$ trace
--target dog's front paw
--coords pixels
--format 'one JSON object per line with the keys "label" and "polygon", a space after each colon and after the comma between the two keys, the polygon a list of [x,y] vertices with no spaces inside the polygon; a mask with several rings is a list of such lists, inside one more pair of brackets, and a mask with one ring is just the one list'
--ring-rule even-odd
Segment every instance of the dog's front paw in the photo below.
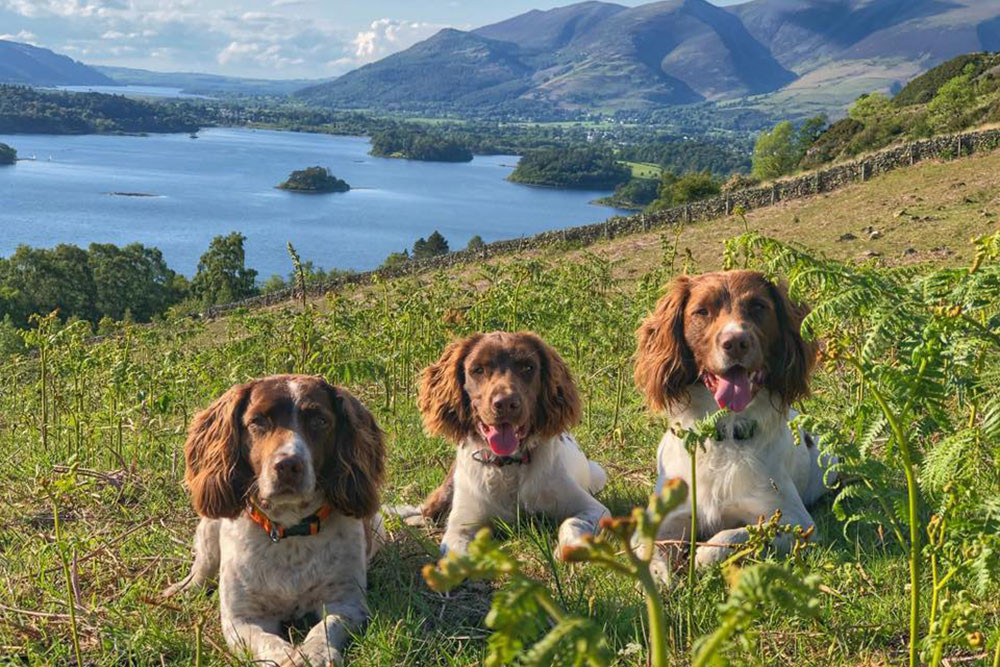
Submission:
{"label": "dog's front paw", "polygon": [[696,566],[700,568],[709,567],[723,562],[733,553],[733,549],[728,547],[720,546],[701,546],[696,549],[695,559]]}
{"label": "dog's front paw", "polygon": [[568,560],[568,556],[576,549],[584,545],[587,538],[595,533],[595,529],[593,525],[587,521],[575,517],[571,517],[563,522],[560,527],[558,535],[558,546],[557,555],[562,560]]}

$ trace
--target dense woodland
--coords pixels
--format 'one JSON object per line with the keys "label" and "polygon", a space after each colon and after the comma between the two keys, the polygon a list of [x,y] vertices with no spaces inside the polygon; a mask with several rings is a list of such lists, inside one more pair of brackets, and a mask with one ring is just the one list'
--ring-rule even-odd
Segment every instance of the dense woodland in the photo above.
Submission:
{"label": "dense woodland", "polygon": [[473,154],[469,147],[454,138],[428,131],[412,129],[385,130],[372,135],[370,155],[380,157],[388,157],[426,161],[447,162],[467,162],[473,160]]}
{"label": "dense woodland", "polygon": [[37,134],[145,133],[166,133],[193,132],[199,130],[199,116],[192,107],[179,103],[151,103],[119,96],[94,93],[66,93],[41,91],[27,87],[0,85],[0,134],[32,133]]}
{"label": "dense woodland", "polygon": [[630,179],[631,175],[630,169],[622,165],[610,149],[581,147],[569,149],[546,149],[529,152],[522,157],[509,179],[514,182],[534,185],[599,190],[603,189],[610,190]]}
{"label": "dense woodland", "polygon": [[195,276],[190,280],[168,267],[159,249],[138,244],[122,246],[95,243],[84,249],[70,244],[60,244],[50,249],[21,246],[9,257],[0,259],[0,322],[5,330],[27,327],[32,315],[56,312],[60,318],[82,320],[98,325],[104,318],[147,322],[174,309],[178,312],[192,312],[203,306],[246,298],[257,293],[256,271],[245,266],[244,236],[235,233],[216,237],[201,257]]}

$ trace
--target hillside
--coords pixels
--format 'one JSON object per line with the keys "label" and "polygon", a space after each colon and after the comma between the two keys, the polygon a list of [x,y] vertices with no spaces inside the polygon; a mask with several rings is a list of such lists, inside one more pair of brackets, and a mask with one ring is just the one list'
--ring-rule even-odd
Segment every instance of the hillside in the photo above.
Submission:
{"label": "hillside", "polygon": [[601,2],[585,2],[545,11],[537,10],[467,32],[448,29],[409,49],[349,73],[335,81],[308,88],[299,93],[305,100],[334,106],[462,109],[483,111],[482,107],[582,110],[651,109],[659,106],[766,95],[756,103],[776,107],[789,103],[803,109],[839,112],[850,101],[868,90],[896,88],[919,73],[947,59],[968,51],[1000,49],[1000,5],[990,0],[756,0],[722,9],[704,0],[668,0],[630,7]]}
{"label": "hillside", "polygon": [[[71,627],[87,664],[184,665],[244,664],[223,649],[216,595],[190,594],[163,602],[156,593],[186,574],[195,519],[182,484],[186,422],[234,382],[274,372],[320,373],[362,398],[387,434],[388,473],[385,502],[415,502],[444,477],[455,447],[424,433],[414,399],[420,371],[453,338],[481,328],[533,329],[563,354],[579,386],[586,416],[574,432],[585,452],[608,468],[611,483],[599,498],[619,515],[646,501],[655,475],[654,456],[665,425],[646,410],[631,384],[633,332],[673,274],[719,268],[727,240],[745,229],[739,218],[725,218],[658,233],[605,241],[588,249],[555,248],[347,290],[304,309],[292,304],[239,312],[217,321],[183,318],[148,327],[105,325],[118,334],[87,342],[84,322],[58,332],[42,320],[45,354],[0,357],[0,450],[5,500],[0,506],[7,584],[0,591],[0,645],[19,663],[73,663]],[[907,403],[909,354],[925,330],[936,332],[935,345],[951,344],[964,318],[931,316],[960,295],[975,332],[998,330],[997,309],[972,289],[996,291],[997,257],[986,254],[971,275],[967,237],[997,231],[1000,202],[1000,151],[950,162],[919,164],[831,194],[754,212],[747,217],[750,230],[802,244],[804,254],[850,260],[836,265],[768,246],[732,256],[737,264],[796,274],[802,296],[835,310],[814,320],[824,341],[845,341],[846,354],[866,335],[865,351],[880,367],[858,371],[829,354],[813,381],[813,396],[802,404],[850,483],[834,510],[832,493],[812,510],[818,524],[812,547],[795,556],[788,576],[812,575],[815,620],[787,614],[771,599],[757,601],[754,625],[726,648],[732,664],[896,665],[905,663],[907,560],[900,520],[882,506],[903,502],[905,483],[879,415],[857,377],[863,371],[876,388],[893,387],[892,405],[913,410],[913,447],[920,447],[920,485],[927,516],[938,498],[947,498],[947,548],[934,549],[935,563],[950,572],[954,557],[975,559],[949,576],[943,606],[954,596],[964,600],[961,632],[942,639],[941,654],[957,665],[993,656],[1000,613],[994,515],[999,482],[994,428],[996,341],[970,335],[923,380],[946,393]],[[437,533],[390,524],[393,540],[377,557],[368,578],[372,620],[351,642],[345,656],[351,665],[483,664],[490,633],[483,620],[499,584],[469,583],[446,597],[431,592],[418,574],[436,556]],[[563,608],[596,621],[623,667],[646,665],[644,608],[633,584],[594,567],[551,562],[552,522],[523,517],[498,531],[503,545]],[[703,637],[718,626],[731,583],[723,572],[699,572],[691,596],[680,579],[663,601],[669,624]],[[895,265],[921,260],[956,270],[936,275],[928,303],[890,300],[901,293],[918,300],[930,264],[895,272],[856,267],[873,259]],[[673,665],[688,661],[689,637],[671,632],[667,643]],[[876,317],[903,308],[903,323]],[[844,289],[854,290],[851,312],[844,312]],[[986,416],[962,402],[981,398]],[[875,325],[895,327],[881,335],[870,335]],[[748,566],[767,557],[750,555]]]}
{"label": "hillside", "polygon": [[0,83],[11,83],[44,86],[69,85],[96,85],[113,86],[117,83],[98,71],[66,56],[55,53],[51,50],[15,42],[0,40]]}

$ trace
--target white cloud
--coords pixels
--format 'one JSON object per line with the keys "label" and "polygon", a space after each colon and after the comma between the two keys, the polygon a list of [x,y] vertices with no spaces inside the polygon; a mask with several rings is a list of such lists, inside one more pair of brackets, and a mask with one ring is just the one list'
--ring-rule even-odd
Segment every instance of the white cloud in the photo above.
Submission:
{"label": "white cloud", "polygon": [[385,18],[374,20],[364,29],[351,28],[346,17],[313,0],[0,0],[0,12],[14,13],[23,19],[17,27],[57,52],[68,44],[76,57],[87,56],[86,62],[165,70],[204,71],[208,62],[210,71],[249,76],[292,77],[322,77],[338,74],[409,47],[445,26],[425,22]]}
{"label": "white cloud", "polygon": [[373,21],[370,25],[368,30],[358,32],[351,42],[354,48],[354,56],[360,62],[364,62],[378,59],[393,52],[404,49],[432,35],[445,26],[430,23],[383,18]]}
{"label": "white cloud", "polygon": [[0,34],[0,40],[7,41],[11,41],[31,44],[35,46],[36,35],[29,31],[22,29],[18,33],[10,34]]}

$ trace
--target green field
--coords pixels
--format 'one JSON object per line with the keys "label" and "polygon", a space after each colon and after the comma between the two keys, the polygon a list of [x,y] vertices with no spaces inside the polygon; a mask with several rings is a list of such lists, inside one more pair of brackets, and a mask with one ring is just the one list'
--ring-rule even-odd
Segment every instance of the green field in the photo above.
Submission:
{"label": "green field", "polygon": [[[93,342],[88,326],[39,322],[27,339],[34,352],[0,361],[0,455],[5,502],[0,503],[0,664],[74,665],[74,634],[85,665],[184,665],[249,665],[224,649],[216,596],[194,594],[160,602],[157,593],[187,572],[195,520],[182,487],[184,430],[191,417],[234,383],[278,371],[317,373],[348,387],[370,407],[388,436],[389,470],[385,501],[416,503],[444,477],[452,446],[423,433],[415,402],[417,376],[453,337],[484,329],[535,330],[561,352],[575,374],[584,404],[584,419],[574,433],[589,456],[606,467],[611,482],[599,497],[617,515],[647,501],[655,476],[655,451],[666,424],[646,410],[632,384],[633,332],[673,275],[728,265],[758,267],[792,279],[796,293],[817,307],[812,324],[827,350],[804,409],[828,449],[842,457],[847,484],[816,507],[817,544],[787,569],[796,581],[810,575],[814,619],[788,613],[767,597],[749,606],[752,620],[721,650],[732,664],[897,665],[907,661],[909,593],[907,486],[900,451],[910,454],[918,486],[917,533],[924,542],[932,514],[944,518],[945,531],[920,557],[918,633],[925,662],[995,665],[1000,647],[1000,237],[980,246],[979,263],[969,239],[999,232],[1000,152],[951,162],[922,164],[837,192],[736,217],[605,242],[587,249],[557,248],[344,291],[309,303],[243,312],[216,321],[178,320],[149,327],[119,326],[117,335]],[[395,526],[391,543],[378,557],[369,576],[372,620],[345,653],[351,665],[479,665],[488,653],[486,615],[498,583],[468,583],[446,597],[428,590],[419,569],[435,558],[437,534]],[[504,545],[568,613],[592,618],[607,637],[617,665],[645,665],[647,656],[645,606],[634,584],[592,566],[551,562],[554,525],[527,517],[500,533]],[[693,590],[682,581],[664,593],[669,658],[686,665],[693,640],[716,630],[734,572],[700,572]],[[526,625],[529,645],[541,631]]]}
{"label": "green field", "polygon": [[631,169],[633,178],[659,179],[662,173],[662,168],[657,164],[642,162],[623,161],[622,163]]}

